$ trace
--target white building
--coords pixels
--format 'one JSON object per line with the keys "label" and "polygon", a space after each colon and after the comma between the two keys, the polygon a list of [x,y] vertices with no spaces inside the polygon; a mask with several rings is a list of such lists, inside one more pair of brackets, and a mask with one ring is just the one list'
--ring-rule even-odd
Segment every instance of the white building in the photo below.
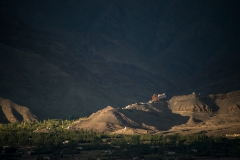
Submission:
{"label": "white building", "polygon": [[162,99],[166,98],[166,93],[161,93],[163,94],[158,94],[158,99]]}

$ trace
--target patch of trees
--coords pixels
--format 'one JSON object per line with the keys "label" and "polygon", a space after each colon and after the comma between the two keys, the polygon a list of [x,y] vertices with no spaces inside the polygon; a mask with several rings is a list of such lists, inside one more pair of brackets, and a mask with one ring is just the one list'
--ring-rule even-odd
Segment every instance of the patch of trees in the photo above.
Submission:
{"label": "patch of trees", "polygon": [[[65,129],[74,121],[68,120],[48,120],[41,122],[32,122],[28,123],[24,122],[20,123],[11,123],[0,126],[0,146],[8,146],[12,147],[25,146],[39,146],[32,154],[52,154],[59,155],[63,150],[65,154],[75,154],[80,153],[80,148],[84,150],[104,150],[108,149],[112,150],[112,156],[116,156],[124,158],[142,155],[143,156],[154,154],[159,155],[164,155],[166,151],[173,151],[177,154],[183,156],[188,155],[188,157],[195,156],[227,157],[226,156],[240,157],[240,139],[227,139],[226,137],[218,136],[208,136],[204,134],[178,135],[179,134],[171,135],[153,134],[131,135],[116,135],[97,132],[90,130],[71,130]],[[51,132],[46,133],[34,132],[33,131],[42,128],[50,128]],[[5,149],[1,148],[1,151]]]}

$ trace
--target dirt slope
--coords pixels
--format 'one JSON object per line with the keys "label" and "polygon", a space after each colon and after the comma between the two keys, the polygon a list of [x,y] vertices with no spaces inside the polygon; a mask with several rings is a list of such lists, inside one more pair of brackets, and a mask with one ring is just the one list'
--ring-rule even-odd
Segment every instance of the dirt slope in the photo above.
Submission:
{"label": "dirt slope", "polygon": [[33,121],[37,121],[37,117],[33,114],[31,112],[27,107],[23,106],[21,106],[15,103],[8,99],[3,99],[5,98],[0,97],[0,105],[2,108],[3,114],[4,112],[4,117],[1,117],[1,119],[5,119],[5,118],[10,122],[18,122],[22,120],[28,122]]}

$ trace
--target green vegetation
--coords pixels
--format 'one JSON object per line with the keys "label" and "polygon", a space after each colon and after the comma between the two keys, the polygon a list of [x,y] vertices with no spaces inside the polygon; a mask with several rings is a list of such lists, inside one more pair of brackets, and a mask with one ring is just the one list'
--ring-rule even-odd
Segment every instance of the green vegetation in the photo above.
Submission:
{"label": "green vegetation", "polygon": [[[146,159],[161,158],[165,159],[167,156],[169,159],[178,157],[180,159],[194,159],[194,157],[236,157],[240,158],[240,139],[228,139],[222,136],[214,137],[216,136],[207,136],[204,134],[180,135],[145,134],[141,135],[115,135],[83,130],[70,130],[66,129],[74,120],[61,120],[56,119],[52,120],[47,120],[40,122],[34,122],[28,123],[24,122],[20,123],[13,123],[5,124],[0,126],[0,151],[5,149],[5,154],[9,154],[11,153],[16,155],[16,148],[26,146],[37,146],[31,154],[36,155],[49,154],[54,157],[65,155],[79,154],[83,151],[106,150],[110,152],[98,154],[97,156],[111,158],[117,157],[121,158],[138,157],[143,157]],[[11,146],[4,149],[2,146]],[[45,132],[46,129],[49,132]],[[37,132],[39,131],[45,131],[43,132]],[[2,154],[1,156],[6,156]]]}

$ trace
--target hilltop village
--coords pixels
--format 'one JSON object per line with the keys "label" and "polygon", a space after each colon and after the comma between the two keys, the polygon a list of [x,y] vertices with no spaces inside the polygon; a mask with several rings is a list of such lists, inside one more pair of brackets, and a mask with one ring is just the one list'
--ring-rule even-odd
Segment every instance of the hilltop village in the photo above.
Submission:
{"label": "hilltop village", "polygon": [[162,100],[167,98],[166,93],[161,93],[163,94],[153,94],[152,96],[152,100],[149,101],[149,103],[155,102],[159,100]]}

